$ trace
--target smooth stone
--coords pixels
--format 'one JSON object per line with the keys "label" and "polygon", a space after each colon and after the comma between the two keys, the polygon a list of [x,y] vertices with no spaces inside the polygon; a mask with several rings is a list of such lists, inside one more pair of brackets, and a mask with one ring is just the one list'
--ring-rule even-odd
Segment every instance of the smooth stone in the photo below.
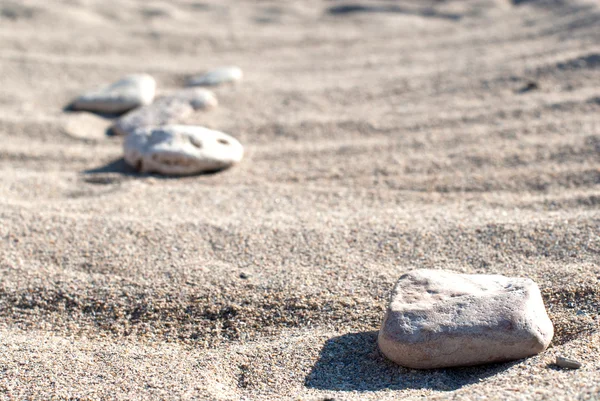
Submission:
{"label": "smooth stone", "polygon": [[571,369],[578,369],[582,367],[582,363],[579,362],[575,360],[560,356],[556,356],[556,359],[555,364],[560,367],[562,368]]}
{"label": "smooth stone", "polygon": [[188,175],[221,170],[240,162],[243,156],[243,147],[236,139],[224,133],[198,126],[174,125],[138,128],[134,132],[127,136],[124,142],[124,156],[127,163],[142,173],[152,172],[167,175]]}
{"label": "smooth stone", "polygon": [[70,109],[115,114],[123,113],[138,107],[152,103],[155,95],[156,87],[156,83],[153,77],[147,74],[132,74],[112,84],[84,94],[73,101]]}
{"label": "smooth stone", "polygon": [[188,86],[214,86],[226,83],[232,83],[240,81],[243,77],[243,71],[238,67],[233,66],[229,67],[224,67],[210,71],[200,75],[190,78],[188,82]]}
{"label": "smooth stone", "polygon": [[63,114],[64,118],[63,130],[64,134],[72,138],[82,140],[97,141],[106,139],[106,133],[110,126],[110,121],[97,115],[86,112],[76,112],[72,113]]}
{"label": "smooth stone", "polygon": [[112,132],[116,135],[127,135],[141,127],[152,127],[178,123],[184,118],[195,110],[212,108],[217,106],[218,102],[214,94],[206,89],[198,88],[188,88],[176,92],[170,95],[161,97],[152,104],[130,112],[118,119],[112,127]]}
{"label": "smooth stone", "polygon": [[513,278],[497,275],[470,275],[441,270],[420,269],[412,271],[401,276],[393,291],[378,338],[379,347],[385,356],[400,365],[411,368],[423,369],[474,365],[519,359],[534,355],[546,349],[553,336],[553,326],[546,312],[538,286],[531,279]]}

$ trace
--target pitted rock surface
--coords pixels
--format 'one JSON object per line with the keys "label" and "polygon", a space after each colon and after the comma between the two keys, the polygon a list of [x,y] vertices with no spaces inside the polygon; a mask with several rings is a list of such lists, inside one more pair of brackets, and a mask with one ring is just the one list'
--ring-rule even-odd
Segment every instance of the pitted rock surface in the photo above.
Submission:
{"label": "pitted rock surface", "polygon": [[221,170],[230,167],[242,160],[243,154],[243,147],[236,139],[224,133],[198,126],[168,125],[169,126],[139,128],[126,137],[124,144],[124,155],[126,162],[142,173],[152,172],[167,175],[188,175]]}
{"label": "pitted rock surface", "polygon": [[405,367],[423,369],[473,365],[519,359],[534,355],[546,349],[553,336],[553,326],[546,312],[538,286],[531,279],[513,278],[497,275],[476,275],[458,274],[450,271],[421,269],[409,272],[400,278],[393,291],[378,338],[379,347],[386,357]]}
{"label": "pitted rock surface", "polygon": [[151,104],[131,112],[123,116],[116,121],[112,128],[112,132],[117,135],[127,135],[141,127],[158,126],[177,123],[195,110],[212,108],[217,106],[218,102],[213,93],[208,90],[200,88],[188,88],[176,92],[170,95],[161,97]]}

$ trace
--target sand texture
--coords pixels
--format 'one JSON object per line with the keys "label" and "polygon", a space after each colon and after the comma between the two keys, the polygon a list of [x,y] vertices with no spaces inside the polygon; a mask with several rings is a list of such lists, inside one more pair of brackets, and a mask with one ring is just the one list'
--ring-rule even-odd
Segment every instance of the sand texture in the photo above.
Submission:
{"label": "sand texture", "polygon": [[[547,1],[239,0],[0,0],[0,398],[36,399],[379,400],[420,399],[447,400],[598,400],[600,391],[600,5],[597,0]],[[440,268],[461,272],[527,277],[537,281],[556,332],[548,351],[529,359],[482,367],[420,371],[403,369],[384,359],[376,348],[376,338],[388,297],[400,274],[414,268]],[[173,179],[135,173],[122,159],[122,137],[105,135],[113,118],[62,110],[78,95],[133,73],[149,73],[157,79],[157,97],[183,87],[191,76],[229,64],[241,67],[245,77],[239,84],[214,87],[220,106],[210,111],[197,111],[178,123],[201,125],[230,134],[243,144],[247,153],[242,163],[222,173]],[[579,370],[561,370],[551,364],[557,354],[582,362]]]}

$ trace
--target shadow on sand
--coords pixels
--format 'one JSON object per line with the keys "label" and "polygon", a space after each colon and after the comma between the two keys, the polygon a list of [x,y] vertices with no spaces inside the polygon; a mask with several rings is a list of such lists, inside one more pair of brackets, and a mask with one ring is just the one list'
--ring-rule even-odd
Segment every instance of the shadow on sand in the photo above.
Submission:
{"label": "shadow on sand", "polygon": [[379,351],[376,343],[377,337],[377,331],[352,333],[333,338],[328,340],[321,351],[319,359],[305,380],[305,385],[310,388],[339,391],[375,391],[387,389],[393,390],[414,389],[429,389],[441,391],[452,391],[507,370],[518,362],[487,365],[476,367],[424,370],[418,370],[403,368],[386,359]]}
{"label": "shadow on sand", "polygon": [[462,16],[458,14],[445,13],[441,13],[432,8],[410,9],[393,4],[383,5],[377,5],[366,3],[351,3],[347,4],[343,4],[330,7],[326,10],[327,14],[338,16],[365,13],[395,13],[411,15],[416,15],[424,17],[438,18],[452,20],[459,20]]}
{"label": "shadow on sand", "polygon": [[167,176],[158,174],[146,173],[139,173],[136,169],[125,162],[124,158],[120,158],[97,168],[89,169],[82,172],[85,175],[91,175],[113,173],[121,174],[125,176],[140,177],[153,177],[165,180],[175,179],[179,179],[187,177],[202,176],[209,176],[218,174],[226,169],[220,169],[212,171],[207,171],[195,174],[185,175],[179,175]]}
{"label": "shadow on sand", "polygon": [[62,111],[66,113],[86,112],[94,114],[105,119],[112,120],[122,116],[128,112],[129,110],[124,112],[118,113],[107,113],[96,111],[92,111],[84,110],[76,108],[73,106],[74,102],[71,102],[63,107]]}
{"label": "shadow on sand", "polygon": [[83,171],[83,174],[92,174],[115,173],[131,176],[139,176],[140,174],[132,167],[127,164],[123,158],[120,158],[102,166],[96,168]]}

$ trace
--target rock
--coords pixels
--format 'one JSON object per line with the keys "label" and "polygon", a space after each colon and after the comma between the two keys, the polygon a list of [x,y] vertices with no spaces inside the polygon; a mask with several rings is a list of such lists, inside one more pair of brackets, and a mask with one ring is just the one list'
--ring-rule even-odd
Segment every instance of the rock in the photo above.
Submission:
{"label": "rock", "polygon": [[119,114],[144,105],[152,103],[155,95],[156,83],[153,77],[147,74],[134,74],[126,77],[110,85],[84,94],[72,102],[71,109],[104,113]]}
{"label": "rock", "polygon": [[188,84],[190,86],[214,86],[226,83],[233,83],[237,82],[241,80],[243,76],[243,71],[238,67],[233,66],[229,67],[224,67],[210,71],[201,75],[196,76],[189,79]]}
{"label": "rock", "polygon": [[420,369],[465,366],[525,358],[545,350],[553,336],[553,326],[546,312],[539,289],[531,279],[513,278],[497,275],[469,275],[440,270],[412,270],[400,278],[393,291],[378,338],[379,348],[388,358],[402,366]]}
{"label": "rock", "polygon": [[556,359],[555,364],[560,367],[562,368],[571,369],[578,369],[582,367],[581,363],[575,360],[566,358],[561,356],[556,356]]}
{"label": "rock", "polygon": [[188,175],[221,170],[229,167],[239,162],[243,156],[243,147],[236,139],[224,133],[197,126],[173,125],[139,128],[126,137],[124,144],[125,161],[142,173],[153,172],[168,175]]}
{"label": "rock", "polygon": [[105,140],[107,131],[110,127],[110,121],[97,115],[85,112],[76,112],[63,115],[64,119],[63,130],[64,134],[74,139],[94,141]]}
{"label": "rock", "polygon": [[164,96],[158,99],[152,104],[133,111],[118,119],[112,127],[112,132],[117,135],[126,135],[141,127],[157,126],[178,123],[185,117],[190,114],[195,110],[216,107],[218,103],[216,98],[213,93],[205,89],[197,88],[190,88],[178,91],[170,95]]}
{"label": "rock", "polygon": [[532,91],[540,89],[539,88],[539,86],[537,82],[533,81],[528,81],[527,84],[518,90],[517,93],[524,93]]}

